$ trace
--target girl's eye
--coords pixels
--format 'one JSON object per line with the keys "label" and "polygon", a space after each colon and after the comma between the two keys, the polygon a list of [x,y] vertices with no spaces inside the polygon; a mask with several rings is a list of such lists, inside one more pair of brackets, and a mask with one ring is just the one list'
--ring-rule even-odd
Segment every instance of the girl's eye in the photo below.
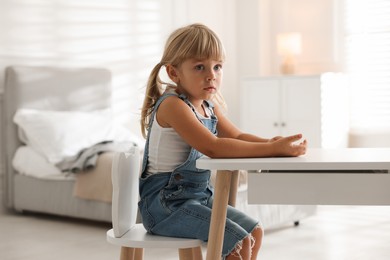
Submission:
{"label": "girl's eye", "polygon": [[195,68],[197,70],[203,70],[204,69],[204,65],[196,65]]}
{"label": "girl's eye", "polygon": [[220,64],[214,66],[214,70],[218,71],[222,69],[222,65]]}

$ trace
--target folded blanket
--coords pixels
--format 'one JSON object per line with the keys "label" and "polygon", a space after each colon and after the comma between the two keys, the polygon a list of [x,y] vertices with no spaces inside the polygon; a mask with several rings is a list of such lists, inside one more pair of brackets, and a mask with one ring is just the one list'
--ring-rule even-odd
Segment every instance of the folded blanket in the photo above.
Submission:
{"label": "folded blanket", "polygon": [[81,150],[76,156],[69,157],[58,163],[55,165],[63,172],[68,172],[77,173],[88,170],[92,169],[96,166],[97,160],[99,155],[105,152],[124,152],[128,151],[132,147],[137,145],[132,142],[120,142],[106,141],[97,144],[88,148]]}
{"label": "folded blanket", "polygon": [[76,180],[73,192],[73,196],[83,199],[90,200],[100,201],[104,202],[111,203],[112,197],[112,188],[111,175],[112,159],[115,152],[106,152],[100,155],[99,155],[94,168],[90,170],[81,172],[76,175]]}
{"label": "folded blanket", "polygon": [[[111,177],[112,159],[115,152],[106,152],[98,156],[97,162],[95,167],[91,170],[83,171],[75,175],[76,179],[73,194],[74,196],[82,199],[100,201],[104,202],[111,203],[112,197],[112,184]],[[141,165],[142,161],[139,162]],[[143,157],[141,153],[141,158]]]}

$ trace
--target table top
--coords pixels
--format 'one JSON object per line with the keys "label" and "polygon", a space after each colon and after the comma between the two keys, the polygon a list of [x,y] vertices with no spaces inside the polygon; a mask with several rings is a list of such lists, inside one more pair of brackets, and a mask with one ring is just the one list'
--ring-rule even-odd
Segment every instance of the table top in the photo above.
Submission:
{"label": "table top", "polygon": [[282,157],[260,158],[245,158],[223,159],[212,159],[208,157],[203,157],[197,160],[196,164],[197,168],[215,170],[302,170],[390,170],[390,148],[350,148],[332,149],[310,148],[305,155],[298,157]]}

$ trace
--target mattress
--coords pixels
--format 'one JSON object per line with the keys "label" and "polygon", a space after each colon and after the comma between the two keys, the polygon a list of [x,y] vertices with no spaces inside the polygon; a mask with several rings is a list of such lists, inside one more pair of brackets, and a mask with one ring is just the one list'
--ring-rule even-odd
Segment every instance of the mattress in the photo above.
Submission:
{"label": "mattress", "polygon": [[[49,163],[38,153],[29,146],[20,146],[16,152],[13,161],[13,166],[17,173],[14,176],[15,189],[14,192],[14,208],[18,211],[30,211],[60,215],[94,220],[107,222],[111,222],[111,200],[112,188],[109,175],[104,178],[97,179],[94,175],[98,170],[89,174],[80,173],[81,179],[76,174],[68,173],[63,173],[53,165]],[[103,167],[102,172],[107,173],[111,165]],[[96,183],[98,179],[101,182]]]}
{"label": "mattress", "polygon": [[14,179],[14,209],[18,211],[30,211],[65,216],[69,217],[86,219],[98,221],[111,222],[111,203],[87,200],[78,198],[73,196],[75,180],[69,179],[61,179],[57,180],[53,179],[42,179],[19,174],[15,174]]}
{"label": "mattress", "polygon": [[73,196],[82,199],[111,203],[112,193],[111,174],[110,176],[113,152],[106,152],[99,155],[95,167],[86,171],[82,171],[76,174],[68,172],[62,172],[54,165],[50,163],[41,155],[29,146],[22,146],[18,148],[13,160],[13,166],[20,176],[21,175],[44,181],[71,181],[73,184]]}

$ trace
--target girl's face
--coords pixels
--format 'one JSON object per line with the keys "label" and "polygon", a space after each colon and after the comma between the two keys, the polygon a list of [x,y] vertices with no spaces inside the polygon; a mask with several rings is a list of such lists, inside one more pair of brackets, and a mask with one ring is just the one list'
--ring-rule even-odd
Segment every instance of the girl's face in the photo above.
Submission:
{"label": "girl's face", "polygon": [[195,105],[195,103],[200,102],[211,99],[216,93],[219,88],[222,81],[223,72],[222,69],[223,62],[210,59],[199,60],[197,59],[189,59],[184,62],[178,67],[174,68],[174,74],[171,78],[177,85],[179,91],[187,95],[191,102]]}

